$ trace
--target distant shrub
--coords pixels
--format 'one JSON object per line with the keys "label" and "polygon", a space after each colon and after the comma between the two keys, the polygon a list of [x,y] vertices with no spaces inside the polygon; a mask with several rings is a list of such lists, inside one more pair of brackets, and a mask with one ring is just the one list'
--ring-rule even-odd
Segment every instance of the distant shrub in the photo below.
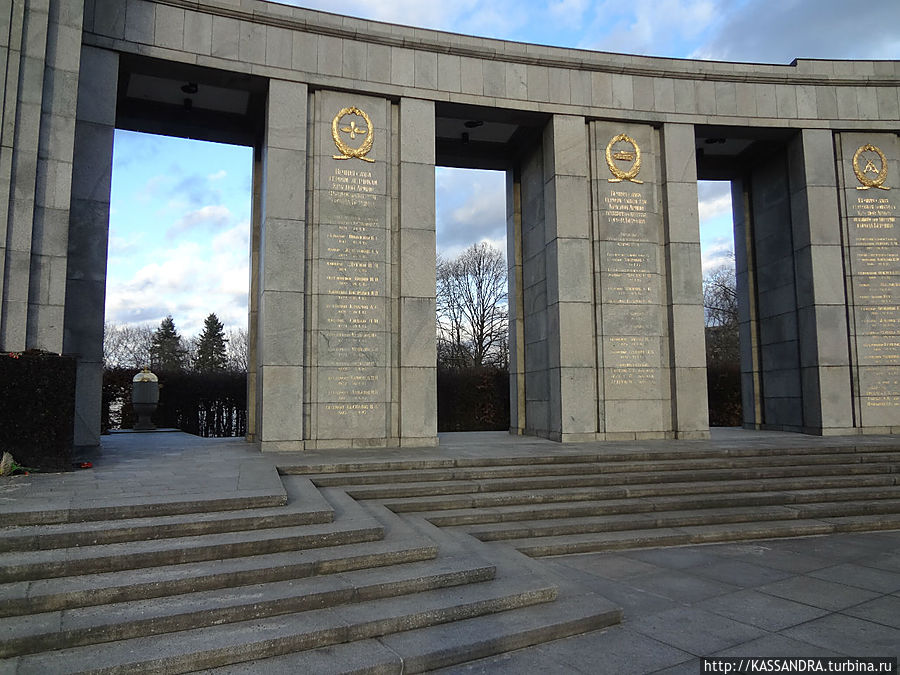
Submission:
{"label": "distant shrub", "polygon": [[710,362],[707,367],[707,375],[709,414],[709,426],[741,426],[742,420],[741,377],[739,363]]}
{"label": "distant shrub", "polygon": [[[207,437],[241,437],[247,434],[247,373],[222,372],[204,373],[177,371],[155,372],[159,379],[160,387],[159,406],[153,420],[158,428],[176,428],[195,435]],[[138,370],[121,368],[114,368],[104,371],[103,400],[103,421],[105,430],[133,428],[134,416],[131,404],[131,380]]]}
{"label": "distant shrub", "polygon": [[471,368],[451,369],[439,368],[437,376],[438,421],[438,431],[469,431],[508,430],[510,422],[509,393],[509,370],[490,367]]}

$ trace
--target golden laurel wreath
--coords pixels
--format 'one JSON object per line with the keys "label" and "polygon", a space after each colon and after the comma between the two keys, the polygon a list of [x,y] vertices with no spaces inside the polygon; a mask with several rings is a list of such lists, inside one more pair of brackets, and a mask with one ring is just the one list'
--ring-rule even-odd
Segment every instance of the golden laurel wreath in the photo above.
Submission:
{"label": "golden laurel wreath", "polygon": [[[644,182],[636,179],[641,167],[641,152],[639,147],[635,140],[623,133],[616,136],[611,140],[607,146],[605,155],[607,164],[610,171],[616,178],[608,179],[608,182],[620,182],[625,180],[640,184]],[[630,144],[634,150],[633,156],[629,153],[621,153],[624,159],[633,160],[632,167],[627,171],[623,171],[614,164],[614,159],[612,151],[613,145],[619,141],[623,141]]]}
{"label": "golden laurel wreath", "polygon": [[[857,149],[852,160],[853,169],[857,179],[862,185],[857,187],[857,190],[866,190],[874,187],[885,190],[891,189],[883,185],[886,179],[888,171],[888,166],[887,159],[883,152],[877,147],[871,144],[867,144]],[[875,178],[868,178],[863,170],[859,169],[859,159],[862,153],[868,151],[874,152],[879,156],[881,163],[881,168]]]}
{"label": "golden laurel wreath", "polygon": [[[355,158],[374,163],[374,159],[366,157],[373,145],[374,139],[374,130],[370,117],[362,110],[355,107],[348,107],[340,110],[332,121],[332,135],[335,145],[342,154],[333,156],[333,158],[341,160]],[[359,116],[363,118],[367,126],[365,139],[358,148],[353,148],[342,140],[339,131],[351,132],[351,139],[357,130],[354,123],[350,128],[339,129],[340,122],[343,117],[350,114]]]}

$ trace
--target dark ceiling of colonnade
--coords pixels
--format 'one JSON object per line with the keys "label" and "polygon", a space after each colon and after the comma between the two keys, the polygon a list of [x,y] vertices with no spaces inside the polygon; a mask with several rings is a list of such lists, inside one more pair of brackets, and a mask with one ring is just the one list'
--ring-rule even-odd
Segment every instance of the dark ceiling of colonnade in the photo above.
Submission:
{"label": "dark ceiling of colonnade", "polygon": [[695,131],[698,180],[731,180],[742,176],[748,168],[756,164],[759,159],[770,156],[786,146],[787,142],[797,131],[793,129],[781,128],[760,128],[711,126],[696,126]]}
{"label": "dark ceiling of colonnade", "polygon": [[120,59],[116,126],[122,129],[253,147],[261,139],[264,127],[267,80],[263,78],[180,63],[122,54]]}
{"label": "dark ceiling of colonnade", "polygon": [[540,141],[542,132],[549,119],[547,114],[498,108],[483,107],[438,101],[435,105],[436,123],[436,164],[440,166],[462,168],[504,170],[511,169],[523,153]]}

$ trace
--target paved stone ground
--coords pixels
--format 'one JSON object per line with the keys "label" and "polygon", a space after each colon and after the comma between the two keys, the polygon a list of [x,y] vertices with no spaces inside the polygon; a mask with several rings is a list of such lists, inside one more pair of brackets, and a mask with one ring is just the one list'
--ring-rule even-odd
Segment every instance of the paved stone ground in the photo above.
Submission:
{"label": "paved stone ground", "polygon": [[92,461],[94,467],[60,474],[32,474],[0,479],[0,516],[21,511],[49,511],[191,500],[210,500],[222,498],[284,495],[284,490],[271,459],[259,453],[241,439],[205,439],[173,431],[146,433],[116,433],[104,437],[100,449],[77,454],[76,460]]}
{"label": "paved stone ground", "polygon": [[542,559],[547,564],[559,566],[624,609],[624,623],[604,631],[570,638],[441,671],[447,673],[645,673],[702,674],[701,656],[805,657],[810,656],[900,656],[900,532],[895,531],[728,544],[639,550],[625,552],[573,555]]}
{"label": "paved stone ground", "polygon": [[[447,669],[451,673],[656,673],[701,673],[701,656],[900,656],[900,531],[563,556],[541,559],[623,607],[626,620],[617,627]],[[241,440],[195,438],[181,433],[118,434],[105,438],[101,449],[90,456],[95,468],[64,474],[37,474],[0,480],[0,516],[17,510],[58,509],[191,498],[204,499],[249,495],[277,494],[283,490],[274,469],[275,455],[262,455]],[[563,446],[533,439],[523,442],[505,434],[443,437],[441,449],[419,450],[416,456],[539,453],[554,447],[557,452],[597,452],[595,444]],[[722,432],[713,443],[860,443],[860,439],[816,439],[794,435]],[[306,453],[303,459],[321,461],[323,453]],[[369,450],[352,453],[356,457],[374,455]],[[879,443],[890,439],[872,438],[864,442]]]}

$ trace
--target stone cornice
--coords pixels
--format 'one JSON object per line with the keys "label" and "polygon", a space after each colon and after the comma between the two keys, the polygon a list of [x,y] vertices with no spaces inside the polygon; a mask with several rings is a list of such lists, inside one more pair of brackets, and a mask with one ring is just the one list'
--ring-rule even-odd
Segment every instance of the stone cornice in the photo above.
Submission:
{"label": "stone cornice", "polygon": [[313,10],[255,0],[151,0],[156,4],[318,35],[427,52],[509,63],[644,77],[766,84],[893,87],[900,85],[900,76],[861,75],[850,77],[797,71],[803,64],[828,63],[855,63],[844,61],[804,60],[788,65],[752,64],[639,56],[554,47],[475,37],[354,18]]}

